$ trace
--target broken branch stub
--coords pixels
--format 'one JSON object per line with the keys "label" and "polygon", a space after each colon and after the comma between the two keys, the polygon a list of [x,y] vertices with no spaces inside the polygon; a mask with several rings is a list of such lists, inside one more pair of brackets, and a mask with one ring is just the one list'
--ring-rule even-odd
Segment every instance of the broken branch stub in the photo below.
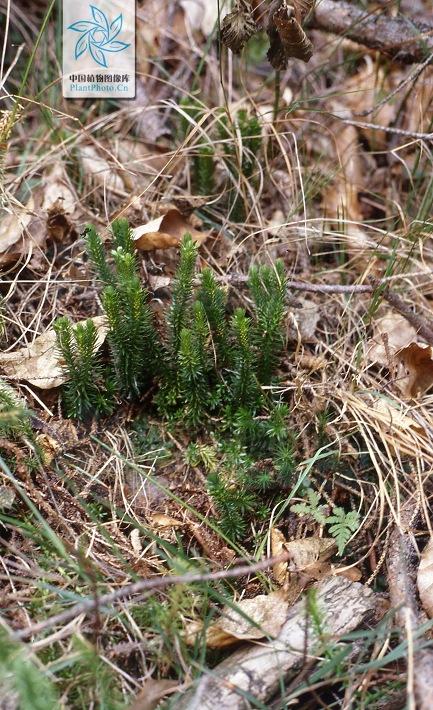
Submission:
{"label": "broken branch stub", "polygon": [[[277,637],[273,640],[255,645],[249,644],[230,656],[212,670],[211,674],[202,677],[195,689],[187,691],[178,701],[176,707],[180,710],[192,710],[200,706],[200,710],[244,710],[251,706],[246,697],[251,696],[264,703],[279,689],[282,680],[289,671],[302,663],[306,655],[310,657],[320,650],[320,645],[308,616],[307,600],[305,596],[289,610],[287,618]],[[376,596],[368,586],[339,577],[332,577],[324,580],[316,586],[316,602],[322,617],[322,624],[328,638],[336,639],[356,628],[363,620],[366,615],[374,609],[376,602]]]}

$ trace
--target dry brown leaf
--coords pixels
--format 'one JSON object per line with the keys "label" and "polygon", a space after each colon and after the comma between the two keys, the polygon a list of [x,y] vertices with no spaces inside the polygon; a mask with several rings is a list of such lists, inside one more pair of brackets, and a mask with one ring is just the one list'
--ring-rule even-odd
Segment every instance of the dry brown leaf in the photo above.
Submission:
{"label": "dry brown leaf", "polygon": [[64,164],[59,160],[50,168],[44,172],[42,183],[42,192],[43,196],[41,208],[47,212],[51,210],[56,206],[61,207],[66,214],[72,215],[77,208],[78,200],[77,196],[67,175]]}
{"label": "dry brown leaf", "polygon": [[[56,337],[54,329],[50,329],[36,338],[32,344],[27,347],[12,352],[0,353],[0,370],[11,380],[24,380],[41,389],[51,389],[65,383],[68,378],[62,368],[56,346]],[[105,316],[99,316],[92,319],[98,331],[97,348],[101,347],[107,334],[107,328]]]}
{"label": "dry brown leaf", "polygon": [[390,365],[388,354],[393,357],[397,351],[407,346],[416,339],[417,334],[415,329],[403,316],[392,311],[388,311],[384,316],[374,322],[374,334],[367,346],[367,351],[366,355],[369,361],[386,366]]}
{"label": "dry brown leaf", "polygon": [[30,200],[26,207],[21,211],[16,211],[8,213],[3,209],[0,221],[0,254],[4,254],[20,240],[25,230],[28,226],[32,218],[32,211],[34,208],[33,200]]}
{"label": "dry brown leaf", "polygon": [[298,578],[300,592],[309,579],[320,579],[323,575],[331,572],[331,566],[328,560],[336,550],[336,544],[334,538],[304,538],[291,541],[287,541],[281,531],[276,528],[272,528],[270,533],[271,551],[272,556],[277,556],[287,551],[290,556],[287,562],[276,563],[273,567],[273,575],[278,584],[285,584],[292,573],[302,573],[302,578]]}
{"label": "dry brown leaf", "polygon": [[292,541],[286,542],[284,547],[290,554],[290,558],[288,566],[289,571],[303,572],[315,578],[317,572],[322,575],[323,571],[320,565],[328,560],[333,555],[337,548],[334,538],[318,538],[313,537],[309,538],[304,538]]}
{"label": "dry brown leaf", "polygon": [[433,368],[432,347],[413,342],[407,346],[398,351],[397,356],[398,360],[402,363],[405,371],[405,377],[398,377],[398,385],[404,396],[413,398],[422,395],[433,386]]}
{"label": "dry brown leaf", "polygon": [[315,356],[305,352],[296,357],[296,363],[299,367],[307,369],[314,372],[315,371],[324,369],[327,367],[328,363],[325,357],[321,356]]}
{"label": "dry brown leaf", "polygon": [[94,145],[84,145],[78,147],[78,153],[82,166],[85,177],[89,177],[95,184],[109,190],[123,193],[125,190],[125,185],[123,180],[112,163],[108,162],[106,152],[103,156]]}
{"label": "dry brown leaf", "polygon": [[272,636],[277,635],[286,618],[288,606],[286,596],[283,591],[279,590],[268,595],[259,595],[250,599],[244,599],[236,603],[236,609],[226,606],[216,625],[235,639],[257,639],[267,635]]}
{"label": "dry brown leaf", "polygon": [[[343,125],[339,122],[335,125],[334,137],[337,156],[340,167],[339,175],[334,183],[324,192],[323,205],[327,214],[338,223],[344,223],[343,230],[349,238],[349,251],[363,250],[368,244],[367,236],[363,230],[357,223],[362,223],[363,218],[359,201],[359,193],[363,186],[364,182],[363,166],[359,149],[357,129],[352,125]],[[334,112],[338,113],[338,105],[334,104]],[[340,109],[347,115],[347,108]]]}
{"label": "dry brown leaf", "polygon": [[170,693],[175,692],[179,687],[178,681],[161,679],[162,680],[156,680],[149,678],[144,682],[143,687],[128,710],[154,710],[165,696]]}
{"label": "dry brown leaf", "polygon": [[268,21],[266,30],[270,41],[270,45],[267,56],[270,63],[276,70],[283,70],[287,68],[289,58],[294,57],[308,62],[313,53],[313,48],[311,43],[301,26],[300,22],[306,6],[302,3],[297,3],[295,8],[285,0],[273,0],[269,10]]}
{"label": "dry brown leaf", "polygon": [[289,340],[295,341],[310,342],[314,341],[317,325],[320,319],[320,310],[318,304],[311,300],[300,297],[297,300],[297,307],[290,309],[289,316],[289,323],[288,334]]}
{"label": "dry brown leaf", "polygon": [[286,54],[288,58],[294,57],[302,60],[308,62],[313,53],[313,48],[311,43],[295,16],[290,18],[289,11],[290,5],[283,2],[277,10],[273,14],[273,20]]}
{"label": "dry brown leaf", "polygon": [[41,433],[36,436],[36,440],[42,452],[43,456],[43,461],[45,465],[50,466],[55,457],[62,451],[62,447],[59,441],[58,441],[46,433]]}
{"label": "dry brown leaf", "polygon": [[74,221],[78,219],[81,213],[81,208],[76,194],[68,177],[64,166],[62,162],[58,162],[44,173],[42,184],[42,210],[47,216],[47,234],[53,239],[58,242],[63,242],[73,231],[73,227]]}
{"label": "dry brown leaf", "polygon": [[224,44],[235,53],[239,53],[243,48],[246,43],[258,30],[255,20],[253,16],[253,11],[249,0],[235,0],[232,11],[226,16],[221,24],[221,39]]}
{"label": "dry brown leaf", "polygon": [[362,573],[360,569],[356,567],[344,568],[346,567],[340,568],[332,568],[332,573],[335,575],[340,575],[353,582],[359,582],[362,577]]}
{"label": "dry brown leaf", "polygon": [[53,166],[44,171],[41,184],[35,189],[25,206],[18,206],[12,205],[7,210],[0,210],[0,264],[12,262],[43,246],[48,236],[52,237],[60,241],[72,230],[70,219],[77,214],[77,198],[67,176],[63,163],[59,161]]}
{"label": "dry brown leaf", "polygon": [[209,235],[209,231],[205,232],[200,231],[191,223],[191,219],[184,217],[177,208],[171,208],[164,214],[152,220],[146,224],[140,226],[133,229],[133,237],[137,248],[144,251],[149,251],[157,249],[167,249],[179,245],[185,233],[189,233],[195,242],[200,245],[206,240]]}
{"label": "dry brown leaf", "polygon": [[148,280],[150,288],[153,292],[163,288],[167,288],[171,282],[171,278],[167,276],[148,274]]}
{"label": "dry brown leaf", "polygon": [[417,583],[420,599],[423,607],[429,618],[433,618],[433,539],[431,538],[422,552],[417,575]]}
{"label": "dry brown leaf", "polygon": [[[250,599],[245,599],[235,603],[235,608],[228,606],[224,607],[220,619],[206,629],[206,643],[208,647],[217,648],[223,648],[236,643],[240,640],[260,639],[266,636],[277,636],[286,619],[289,606],[286,592],[279,590],[268,595],[259,595]],[[195,642],[197,635],[203,630],[202,622],[193,622],[186,631],[186,642],[191,645]]]}
{"label": "dry brown leaf", "polygon": [[15,261],[27,254],[44,243],[47,233],[45,221],[40,215],[35,207],[35,201],[32,195],[24,207],[18,207],[14,206],[9,210],[0,209],[0,264],[10,263]]}
{"label": "dry brown leaf", "polygon": [[164,514],[160,513],[154,513],[149,516],[150,522],[157,527],[164,528],[183,527],[186,523],[184,522]]}

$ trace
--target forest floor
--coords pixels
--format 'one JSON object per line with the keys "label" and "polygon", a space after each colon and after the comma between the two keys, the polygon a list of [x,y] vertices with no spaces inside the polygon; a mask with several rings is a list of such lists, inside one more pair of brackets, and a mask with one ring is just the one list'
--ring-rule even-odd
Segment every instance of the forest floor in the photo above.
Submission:
{"label": "forest floor", "polygon": [[[137,7],[137,97],[127,101],[61,98],[61,29],[55,2],[46,15],[45,2],[0,0],[0,25],[4,38],[0,130],[2,348],[0,375],[29,411],[31,432],[12,437],[0,420],[0,534],[1,556],[0,708],[16,708],[194,708],[365,708],[433,707],[431,631],[433,563],[431,514],[433,447],[433,219],[433,68],[355,42],[352,32],[333,34],[316,19],[304,24],[314,52],[307,63],[292,58],[278,73],[268,64],[266,32],[256,34],[237,57],[218,41],[218,14],[209,0],[204,17],[192,1],[142,0]],[[252,297],[246,283],[250,267],[283,262],[287,279],[282,351],[272,382],[264,388],[278,410],[255,412],[248,422],[211,415],[194,424],[161,416],[151,387],[134,400],[118,401],[112,414],[80,421],[65,415],[62,370],[52,328],[56,318],[94,319],[101,333],[101,358],[107,358],[101,291],[84,249],[83,230],[91,223],[109,245],[112,220],[126,217],[136,234],[140,272],[160,331],[164,332],[183,234],[190,231],[198,246],[197,272],[210,266],[226,294],[229,315],[239,307],[252,314]],[[431,22],[431,2],[354,3],[362,12],[411,23]],[[247,431],[263,438],[252,446]],[[284,442],[284,453],[268,441]]]}

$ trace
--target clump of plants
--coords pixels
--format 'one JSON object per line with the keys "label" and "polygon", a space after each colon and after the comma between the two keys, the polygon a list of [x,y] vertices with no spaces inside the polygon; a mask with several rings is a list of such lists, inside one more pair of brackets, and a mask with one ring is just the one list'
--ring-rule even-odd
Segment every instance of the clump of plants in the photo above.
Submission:
{"label": "clump of plants", "polygon": [[[232,539],[243,538],[251,521],[268,518],[270,508],[287,497],[293,488],[296,465],[296,436],[290,428],[290,407],[271,394],[284,349],[286,278],[283,263],[252,266],[248,279],[250,307],[230,309],[226,291],[209,267],[197,272],[197,246],[188,233],[182,240],[178,267],[173,283],[171,302],[164,315],[162,325],[157,326],[147,291],[142,282],[131,232],[127,220],[119,219],[112,224],[113,241],[109,252],[93,227],[88,227],[85,236],[87,253],[102,287],[101,299],[108,328],[106,352],[98,348],[96,327],[91,319],[74,327],[67,318],[59,318],[55,325],[57,344],[68,379],[62,393],[66,415],[82,419],[110,413],[117,402],[135,402],[141,406],[141,417],[156,411],[172,427],[180,427],[197,437],[204,436],[203,443],[189,444],[185,462],[207,470],[209,492],[213,499],[222,531]],[[325,520],[318,502],[307,495],[308,502],[291,508],[300,515],[308,515],[335,536],[341,553],[358,524],[358,516],[337,508]]]}
{"label": "clump of plants", "polygon": [[63,395],[65,410],[69,416],[85,419],[93,415],[110,413],[114,396],[119,400],[137,400],[152,387],[156,394],[154,399],[160,414],[171,421],[182,421],[197,429],[211,416],[228,418],[245,409],[253,415],[269,403],[261,385],[269,385],[276,370],[283,345],[283,328],[285,293],[285,276],[282,262],[276,262],[275,267],[257,266],[250,271],[249,285],[253,306],[250,314],[240,307],[230,314],[227,304],[227,294],[210,269],[206,268],[198,275],[196,271],[197,247],[188,233],[181,243],[179,265],[174,279],[172,297],[162,329],[157,328],[150,304],[150,296],[141,281],[137,259],[128,223],[120,218],[113,223],[113,248],[108,255],[100,237],[92,226],[87,229],[85,238],[88,256],[102,285],[101,299],[107,322],[109,351],[103,358],[98,348],[96,327],[91,319],[74,327],[67,318],[59,318],[55,324],[57,344],[68,379]]}

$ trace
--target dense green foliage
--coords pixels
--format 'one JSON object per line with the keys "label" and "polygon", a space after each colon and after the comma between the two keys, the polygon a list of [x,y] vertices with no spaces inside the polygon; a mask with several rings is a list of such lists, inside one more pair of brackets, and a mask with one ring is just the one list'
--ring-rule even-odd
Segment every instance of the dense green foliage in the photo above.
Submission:
{"label": "dense green foliage", "polygon": [[125,219],[113,222],[113,248],[109,257],[101,239],[92,226],[86,230],[86,246],[89,258],[103,286],[101,298],[108,326],[109,353],[104,360],[98,347],[96,327],[91,320],[74,328],[67,318],[59,318],[55,325],[58,345],[68,379],[63,393],[67,415],[84,419],[95,414],[106,414],[112,407],[113,389],[121,399],[139,398],[153,385],[156,389],[155,401],[161,414],[173,421],[180,420],[191,426],[198,427],[212,414],[230,416],[244,407],[253,414],[270,404],[260,385],[271,383],[283,345],[283,332],[285,280],[283,264],[277,262],[276,267],[257,266],[252,269],[249,282],[254,308],[251,316],[239,307],[232,315],[228,311],[226,290],[219,285],[213,272],[206,267],[197,279],[196,268],[197,248],[190,235],[185,235],[181,245],[179,265],[173,284],[172,299],[166,314],[163,333],[157,329],[149,302],[148,292],[142,285],[130,228]]}
{"label": "dense green foliage", "polygon": [[[252,306],[250,313],[239,307],[230,312],[226,292],[208,267],[196,273],[197,247],[188,233],[181,243],[179,264],[173,283],[171,302],[166,312],[162,329],[156,327],[148,293],[141,283],[138,261],[128,223],[124,219],[113,222],[113,249],[108,257],[101,238],[91,226],[86,231],[87,253],[103,286],[102,301],[108,327],[108,351],[103,355],[97,346],[97,329],[91,320],[73,327],[67,318],[59,318],[55,325],[59,350],[69,379],[64,388],[64,404],[67,415],[83,419],[112,411],[115,396],[120,400],[139,399],[151,391],[159,414],[171,424],[204,433],[212,422],[216,444],[192,446],[188,451],[190,461],[198,460],[208,471],[208,487],[219,515],[221,529],[233,539],[244,536],[250,519],[256,521],[291,491],[296,466],[295,437],[290,429],[290,407],[275,398],[269,386],[274,380],[284,346],[284,327],[286,278],[283,264],[277,260],[274,266],[260,265],[251,267],[248,283]],[[328,524],[341,552],[356,527],[357,517],[335,507],[333,516],[327,518],[322,512],[317,494],[306,488],[308,503],[292,507],[300,515],[308,515],[321,524]],[[262,504],[264,493],[268,504]]]}
{"label": "dense green foliage", "polygon": [[111,410],[111,403],[108,391],[103,365],[97,348],[98,332],[96,327],[92,320],[77,324],[74,328],[67,317],[61,317],[55,322],[54,327],[57,338],[57,344],[63,363],[63,368],[68,377],[68,381],[64,387],[64,403],[66,412],[68,416],[84,419],[95,414],[108,414]]}

